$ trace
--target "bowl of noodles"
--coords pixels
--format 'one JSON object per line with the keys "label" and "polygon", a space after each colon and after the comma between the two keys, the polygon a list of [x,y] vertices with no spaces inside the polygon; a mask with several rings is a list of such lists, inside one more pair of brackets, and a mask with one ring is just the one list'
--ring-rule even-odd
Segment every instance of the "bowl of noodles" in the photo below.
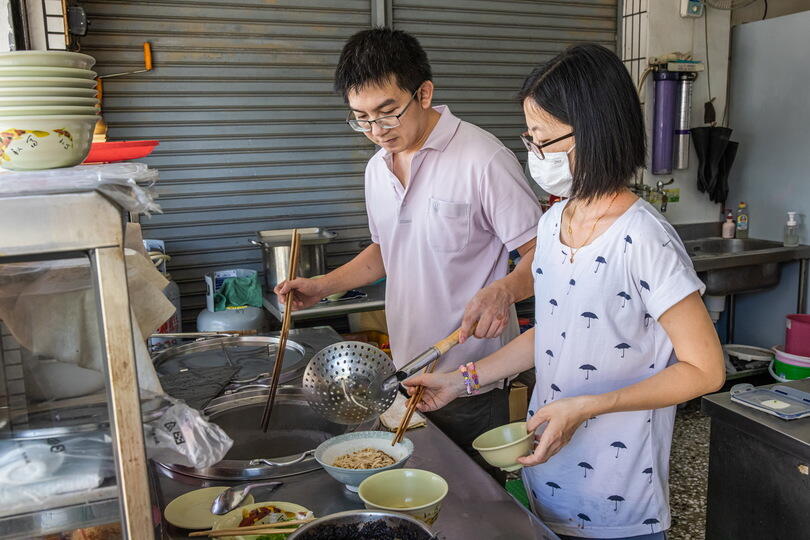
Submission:
{"label": "bowl of noodles", "polygon": [[314,456],[320,465],[334,478],[352,492],[356,492],[361,482],[372,475],[384,471],[404,467],[413,452],[413,444],[407,437],[392,447],[391,443],[395,434],[387,431],[359,431],[334,437],[324,442],[316,448]]}

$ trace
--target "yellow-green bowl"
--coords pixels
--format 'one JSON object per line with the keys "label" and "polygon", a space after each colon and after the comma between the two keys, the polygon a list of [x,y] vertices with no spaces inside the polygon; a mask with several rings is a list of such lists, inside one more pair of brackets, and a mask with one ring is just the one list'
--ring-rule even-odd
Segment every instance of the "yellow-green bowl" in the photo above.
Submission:
{"label": "yellow-green bowl", "polygon": [[527,433],[526,422],[516,422],[497,427],[482,434],[473,441],[472,445],[489,464],[509,472],[519,470],[522,466],[516,459],[532,454],[533,433]]}
{"label": "yellow-green bowl", "polygon": [[378,473],[364,480],[359,487],[358,494],[368,510],[385,510],[409,515],[429,525],[435,522],[439,514],[442,502],[448,492],[448,484],[441,476],[428,471],[416,469],[396,469]]}

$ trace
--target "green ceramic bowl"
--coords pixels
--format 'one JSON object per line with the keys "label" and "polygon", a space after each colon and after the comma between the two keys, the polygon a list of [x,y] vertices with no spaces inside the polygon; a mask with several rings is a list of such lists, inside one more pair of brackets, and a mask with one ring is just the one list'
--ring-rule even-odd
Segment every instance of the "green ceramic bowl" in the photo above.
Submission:
{"label": "green ceramic bowl", "polygon": [[368,510],[383,510],[407,514],[429,525],[433,524],[438,517],[441,507],[441,503],[448,493],[448,484],[441,476],[428,471],[416,469],[396,469],[378,473],[364,480],[359,487],[358,494]]}
{"label": "green ceramic bowl", "polygon": [[519,470],[523,466],[517,462],[517,458],[530,455],[532,451],[533,433],[527,433],[526,422],[517,422],[497,427],[484,433],[475,439],[471,445],[475,448],[489,464],[509,472]]}

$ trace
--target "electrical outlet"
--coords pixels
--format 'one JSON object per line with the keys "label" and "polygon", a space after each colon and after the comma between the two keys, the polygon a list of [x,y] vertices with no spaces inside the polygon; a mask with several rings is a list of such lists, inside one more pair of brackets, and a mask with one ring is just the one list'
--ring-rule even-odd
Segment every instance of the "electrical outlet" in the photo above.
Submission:
{"label": "electrical outlet", "polygon": [[700,0],[680,0],[680,16],[683,18],[698,18],[704,15],[704,3]]}

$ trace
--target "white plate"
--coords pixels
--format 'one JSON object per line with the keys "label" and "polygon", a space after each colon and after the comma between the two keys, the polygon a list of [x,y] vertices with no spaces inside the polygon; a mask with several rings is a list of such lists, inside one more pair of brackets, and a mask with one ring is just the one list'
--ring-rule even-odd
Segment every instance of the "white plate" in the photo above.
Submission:
{"label": "white plate", "polygon": [[[222,517],[214,514],[210,511],[214,499],[221,493],[226,490],[228,486],[219,486],[200,489],[189,492],[176,498],[169,503],[164,510],[164,516],[168,522],[177,527],[190,530],[210,529],[216,520]],[[249,494],[245,499],[242,506],[253,504],[253,496]]]}
{"label": "white plate", "polygon": [[[276,501],[268,501],[266,502],[256,503],[238,508],[219,518],[214,524],[212,528],[215,530],[237,528],[243,517],[243,510],[250,510],[264,506],[273,506],[287,512],[292,512],[313,513],[309,509],[293,503]],[[228,537],[228,540],[256,540],[261,535],[245,535],[243,536]]]}
{"label": "white plate", "polygon": [[99,110],[93,106],[43,106],[33,105],[31,106],[7,107],[0,107],[0,116],[30,116],[61,115],[93,115],[98,114]]}
{"label": "white plate", "polygon": [[97,90],[93,88],[65,87],[51,87],[41,86],[37,87],[25,86],[4,87],[0,84],[0,96],[5,97],[18,97],[41,96],[53,97],[70,96],[93,98],[97,98]]}
{"label": "white plate", "polygon": [[0,107],[23,107],[56,106],[80,106],[93,107],[98,104],[98,99],[94,97],[60,96],[8,96],[0,94]]}
{"label": "white plate", "polygon": [[0,66],[0,76],[31,77],[65,77],[93,79],[97,76],[96,72],[90,70],[65,67],[49,67],[27,66]]}
{"label": "white plate", "polygon": [[62,77],[31,77],[9,76],[0,76],[0,88],[15,87],[60,87],[83,88],[95,88],[97,82],[93,79]]}
{"label": "white plate", "polygon": [[56,51],[15,51],[15,52],[0,54],[0,66],[28,66],[51,67],[64,67],[84,69],[91,69],[95,63],[95,59],[91,56],[84,54],[72,52]]}

